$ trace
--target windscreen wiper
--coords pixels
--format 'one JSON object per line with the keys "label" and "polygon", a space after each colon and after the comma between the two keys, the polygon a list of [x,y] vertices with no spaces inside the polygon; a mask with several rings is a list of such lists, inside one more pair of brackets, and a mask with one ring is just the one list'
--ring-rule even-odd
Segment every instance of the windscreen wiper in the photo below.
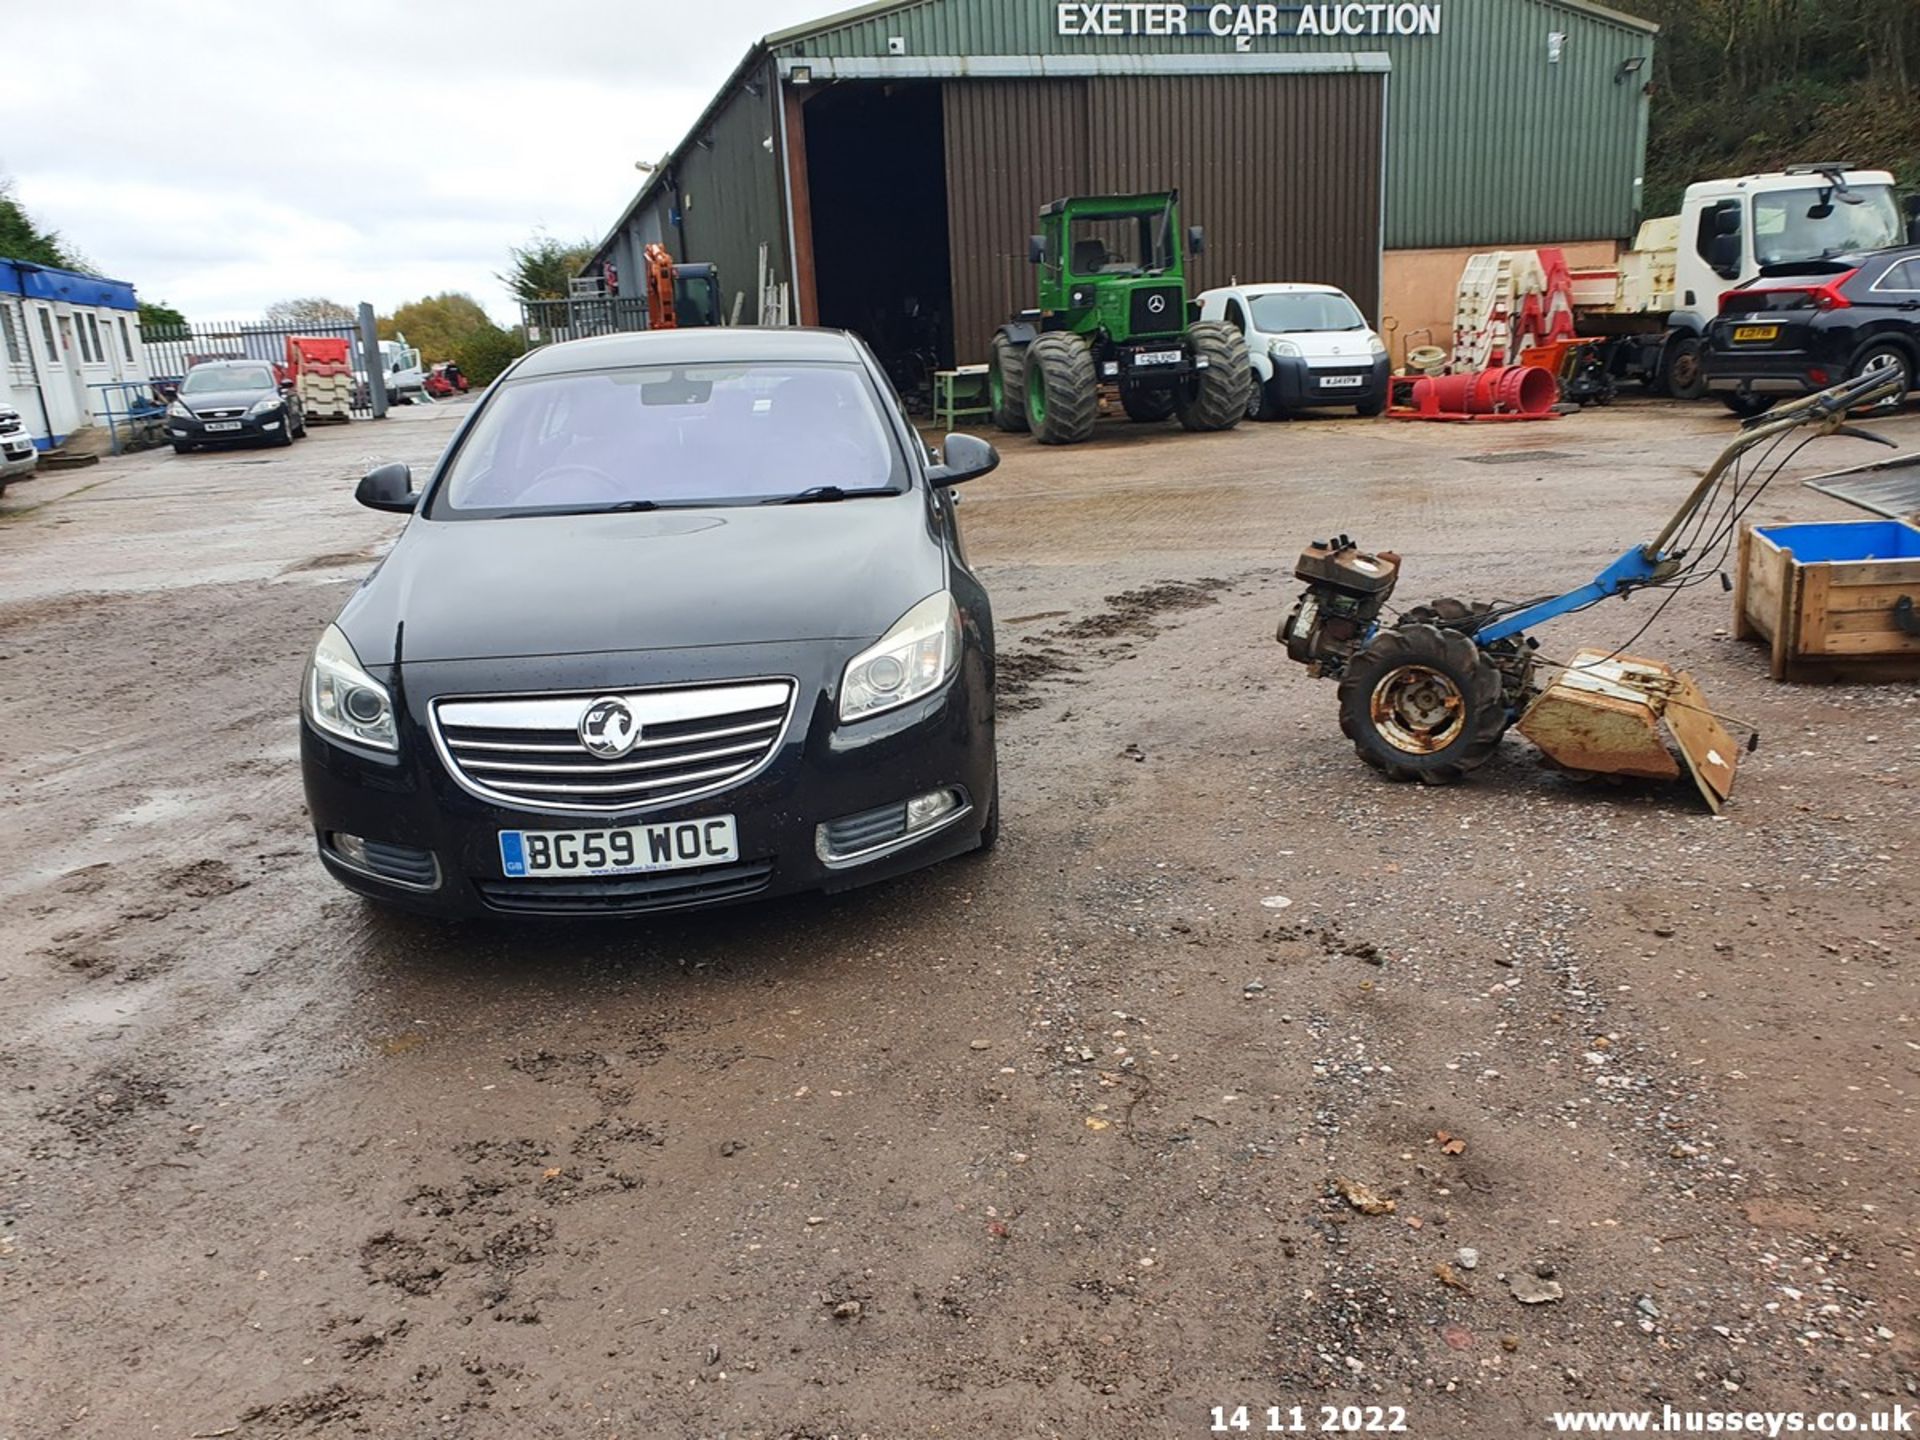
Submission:
{"label": "windscreen wiper", "polygon": [[593,508],[589,513],[618,513],[639,512],[656,510],[661,507],[657,501],[642,498],[624,500]]}
{"label": "windscreen wiper", "polygon": [[812,487],[792,495],[774,498],[761,503],[782,505],[789,504],[831,502],[847,499],[847,492],[841,487],[829,484]]}

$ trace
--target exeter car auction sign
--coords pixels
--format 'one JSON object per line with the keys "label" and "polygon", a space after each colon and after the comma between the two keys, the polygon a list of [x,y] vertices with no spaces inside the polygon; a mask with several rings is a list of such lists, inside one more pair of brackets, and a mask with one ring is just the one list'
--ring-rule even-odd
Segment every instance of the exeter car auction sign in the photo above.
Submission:
{"label": "exeter car auction sign", "polygon": [[1410,0],[1369,0],[1365,3],[1283,5],[1272,3],[1215,4],[1151,3],[1147,0],[1114,0],[1110,3],[1059,3],[1056,7],[1058,33],[1063,36],[1111,37],[1208,35],[1242,40],[1268,36],[1411,36],[1440,34],[1441,3],[1414,3]]}

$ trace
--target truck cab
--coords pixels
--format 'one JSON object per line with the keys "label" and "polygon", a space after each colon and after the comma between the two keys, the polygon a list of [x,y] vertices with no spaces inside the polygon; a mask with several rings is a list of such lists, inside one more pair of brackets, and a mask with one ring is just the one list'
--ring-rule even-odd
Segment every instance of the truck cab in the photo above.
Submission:
{"label": "truck cab", "polygon": [[1721,295],[1772,266],[1821,260],[1844,253],[1884,248],[1903,243],[1907,236],[1891,173],[1883,170],[1857,170],[1838,164],[1791,165],[1782,171],[1694,183],[1685,190],[1675,258],[1674,323],[1699,334],[1717,313]]}

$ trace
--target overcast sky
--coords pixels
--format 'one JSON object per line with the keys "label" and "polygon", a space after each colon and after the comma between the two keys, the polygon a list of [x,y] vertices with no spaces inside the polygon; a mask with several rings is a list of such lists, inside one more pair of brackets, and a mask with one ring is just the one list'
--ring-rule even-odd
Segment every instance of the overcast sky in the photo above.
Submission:
{"label": "overcast sky", "polygon": [[275,299],[316,294],[382,309],[441,290],[468,291],[503,323],[518,315],[493,273],[505,267],[508,249],[539,228],[564,239],[603,236],[642,181],[633,161],[658,158],[681,139],[754,39],[847,7],[851,0],[598,0],[416,0],[400,5],[257,4],[247,0],[150,0],[141,4],[16,0],[30,12],[0,91],[0,173],[13,175],[20,201],[107,275],[133,282],[144,299],[166,301],[195,319],[248,319]]}

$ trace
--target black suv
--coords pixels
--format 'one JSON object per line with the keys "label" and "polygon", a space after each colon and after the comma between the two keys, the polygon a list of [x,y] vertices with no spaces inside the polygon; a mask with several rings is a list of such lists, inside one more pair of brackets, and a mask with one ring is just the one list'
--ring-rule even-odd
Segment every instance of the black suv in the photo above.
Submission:
{"label": "black suv", "polygon": [[1813,392],[1874,369],[1898,368],[1911,391],[1920,368],[1920,244],[1778,266],[1722,295],[1719,316],[1708,325],[1707,382],[1729,408],[1741,416],[1762,413],[1780,396]]}

